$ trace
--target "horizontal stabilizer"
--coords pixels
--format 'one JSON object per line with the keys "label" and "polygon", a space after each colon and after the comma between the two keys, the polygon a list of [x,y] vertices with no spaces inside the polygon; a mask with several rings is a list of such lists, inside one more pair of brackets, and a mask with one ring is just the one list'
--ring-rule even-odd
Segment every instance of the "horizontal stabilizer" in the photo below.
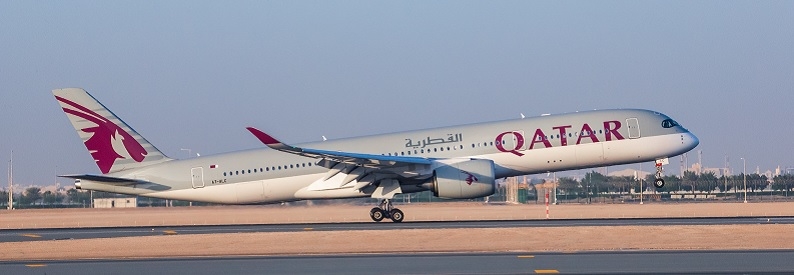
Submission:
{"label": "horizontal stabilizer", "polygon": [[150,182],[135,179],[131,179],[105,176],[97,175],[81,174],[83,175],[59,175],[58,177],[77,179],[82,180],[86,180],[104,183],[105,184],[123,186],[129,185],[149,183]]}

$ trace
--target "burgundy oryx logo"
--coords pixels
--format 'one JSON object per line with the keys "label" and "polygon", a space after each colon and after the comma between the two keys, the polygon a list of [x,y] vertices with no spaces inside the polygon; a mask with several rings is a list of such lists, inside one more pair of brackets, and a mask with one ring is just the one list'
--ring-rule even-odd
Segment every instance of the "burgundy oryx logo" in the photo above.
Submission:
{"label": "burgundy oryx logo", "polygon": [[147,154],[147,152],[140,143],[133,138],[129,133],[108,119],[81,105],[64,98],[56,96],[57,100],[73,108],[61,108],[68,114],[73,115],[94,123],[97,126],[80,129],[81,131],[93,134],[84,143],[94,159],[103,174],[109,173],[116,159],[124,159],[131,158],[137,162],[142,162]]}
{"label": "burgundy oryx logo", "polygon": [[462,171],[460,172],[466,175],[467,175],[465,182],[469,185],[470,185],[475,182],[479,180],[478,179],[477,177],[470,173],[465,171]]}

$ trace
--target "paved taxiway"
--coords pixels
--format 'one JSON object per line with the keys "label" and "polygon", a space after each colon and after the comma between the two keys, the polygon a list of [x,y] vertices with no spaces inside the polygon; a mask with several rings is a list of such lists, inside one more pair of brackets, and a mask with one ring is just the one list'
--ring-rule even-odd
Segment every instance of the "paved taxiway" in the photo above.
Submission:
{"label": "paved taxiway", "polygon": [[36,262],[0,262],[0,271],[4,274],[174,274],[412,274],[525,274],[548,273],[573,274],[670,274],[674,273],[723,274],[742,274],[765,273],[791,274],[794,270],[794,250],[766,251],[633,251],[523,254],[507,253],[452,253],[430,254],[373,254],[351,255],[273,256],[184,258],[118,260],[91,260]]}
{"label": "paved taxiway", "polygon": [[364,223],[332,223],[296,224],[240,225],[184,226],[160,227],[118,227],[94,228],[19,229],[4,230],[0,231],[0,242],[13,242],[47,240],[83,239],[147,236],[170,234],[201,234],[267,232],[287,232],[308,231],[375,230],[410,229],[445,229],[468,228],[549,227],[604,226],[647,225],[730,225],[753,224],[794,224],[794,217],[731,217],[729,218],[657,218],[639,219],[545,220],[474,221],[440,222],[417,222],[395,223],[388,222],[376,223],[372,222]]}

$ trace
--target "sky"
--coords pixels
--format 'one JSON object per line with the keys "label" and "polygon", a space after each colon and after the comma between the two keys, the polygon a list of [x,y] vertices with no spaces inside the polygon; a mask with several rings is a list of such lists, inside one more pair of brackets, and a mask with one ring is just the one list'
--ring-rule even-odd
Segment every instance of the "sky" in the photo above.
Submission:
{"label": "sky", "polygon": [[528,116],[612,108],[641,108],[655,110],[671,116],[699,137],[701,144],[688,156],[692,165],[701,149],[705,167],[723,167],[726,155],[735,171],[740,171],[744,157],[749,171],[794,167],[794,133],[792,107],[794,97],[794,1],[229,1],[0,1],[0,159],[7,163],[14,151],[14,183],[51,185],[57,174],[100,173],[51,93],[52,89],[70,87],[84,88],[162,151],[175,158],[263,147],[244,127],[252,125],[290,143],[364,135],[517,118],[523,113]]}

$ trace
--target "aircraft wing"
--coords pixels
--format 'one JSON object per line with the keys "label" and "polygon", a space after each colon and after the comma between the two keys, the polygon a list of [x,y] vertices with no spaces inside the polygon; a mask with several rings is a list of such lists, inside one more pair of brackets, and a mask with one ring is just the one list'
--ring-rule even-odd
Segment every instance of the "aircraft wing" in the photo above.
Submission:
{"label": "aircraft wing", "polygon": [[246,128],[263,143],[270,148],[280,151],[313,158],[318,158],[340,163],[350,164],[373,168],[394,167],[408,165],[429,165],[433,163],[432,159],[420,157],[392,156],[386,156],[380,155],[333,151],[304,148],[287,145],[279,141],[267,134],[253,127]]}

